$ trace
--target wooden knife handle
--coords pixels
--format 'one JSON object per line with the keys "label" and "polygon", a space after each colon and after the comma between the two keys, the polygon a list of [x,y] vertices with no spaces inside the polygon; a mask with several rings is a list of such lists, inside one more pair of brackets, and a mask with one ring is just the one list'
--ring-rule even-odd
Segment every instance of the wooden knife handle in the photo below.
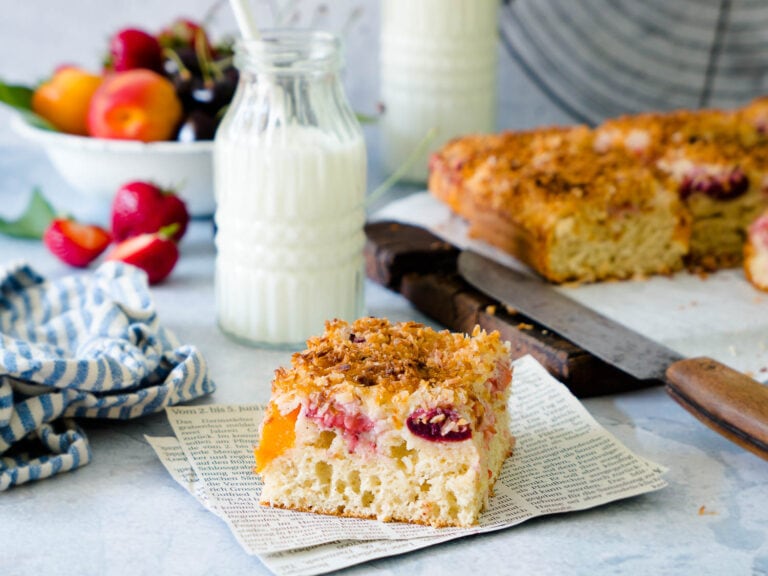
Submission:
{"label": "wooden knife handle", "polygon": [[669,366],[666,372],[667,380],[667,390],[671,396],[696,417],[711,428],[739,445],[768,460],[768,387],[743,374],[707,357],[699,357],[679,361]]}

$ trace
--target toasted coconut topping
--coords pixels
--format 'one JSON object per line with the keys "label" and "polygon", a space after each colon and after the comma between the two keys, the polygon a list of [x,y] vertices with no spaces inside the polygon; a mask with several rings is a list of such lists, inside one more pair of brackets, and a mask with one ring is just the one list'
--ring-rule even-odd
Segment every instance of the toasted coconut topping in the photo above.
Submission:
{"label": "toasted coconut topping", "polygon": [[421,386],[445,389],[471,389],[479,379],[486,380],[488,375],[495,373],[497,360],[508,355],[508,345],[502,341],[498,332],[488,333],[477,328],[471,336],[447,331],[436,331],[417,322],[390,323],[386,318],[361,318],[351,324],[341,320],[327,321],[325,334],[308,340],[306,350],[293,355],[291,369],[280,368],[276,371],[272,392],[293,392],[300,394],[346,389],[353,391],[356,396],[370,394],[386,398],[403,391],[410,393]]}

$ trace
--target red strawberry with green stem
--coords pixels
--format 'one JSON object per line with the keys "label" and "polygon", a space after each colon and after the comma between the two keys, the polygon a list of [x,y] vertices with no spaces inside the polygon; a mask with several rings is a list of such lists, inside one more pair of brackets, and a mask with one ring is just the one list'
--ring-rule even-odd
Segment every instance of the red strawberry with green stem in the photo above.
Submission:
{"label": "red strawberry with green stem", "polygon": [[185,203],[173,191],[162,188],[151,182],[143,181],[132,181],[121,186],[116,193],[112,204],[111,219],[112,234],[116,241],[120,241],[130,237],[146,233],[153,233],[172,224],[178,225],[172,239],[177,242],[182,238],[186,230],[190,218]]}
{"label": "red strawberry with green stem", "polygon": [[109,48],[109,54],[106,64],[106,68],[118,72],[140,68],[146,68],[159,73],[163,72],[163,50],[157,38],[138,28],[127,28],[119,31],[110,39]]}
{"label": "red strawberry with green stem", "polygon": [[148,233],[131,237],[119,243],[106,257],[106,261],[120,261],[137,267],[147,272],[149,284],[157,284],[166,278],[174,268],[179,258],[179,252],[176,243],[172,238],[178,227],[177,223],[153,233]]}
{"label": "red strawberry with green stem", "polygon": [[80,223],[71,218],[61,217],[53,220],[44,233],[43,242],[50,251],[62,261],[71,266],[78,267],[86,267],[100,255],[111,243],[110,233],[99,226]]}

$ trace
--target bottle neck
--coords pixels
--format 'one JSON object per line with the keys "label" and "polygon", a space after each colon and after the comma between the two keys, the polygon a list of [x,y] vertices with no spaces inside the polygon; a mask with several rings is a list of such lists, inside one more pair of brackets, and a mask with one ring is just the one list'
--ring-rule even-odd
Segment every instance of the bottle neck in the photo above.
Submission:
{"label": "bottle neck", "polygon": [[337,74],[343,65],[340,39],[330,33],[312,30],[288,29],[265,30],[259,40],[245,40],[238,42],[235,48],[235,63],[241,73],[248,74],[265,74],[287,76],[307,76]]}

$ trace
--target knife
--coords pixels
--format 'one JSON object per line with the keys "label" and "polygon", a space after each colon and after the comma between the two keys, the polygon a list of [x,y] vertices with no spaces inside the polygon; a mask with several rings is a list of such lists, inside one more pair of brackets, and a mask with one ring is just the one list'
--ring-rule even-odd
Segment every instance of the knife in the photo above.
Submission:
{"label": "knife", "polygon": [[657,381],[663,383],[670,396],[700,421],[738,445],[768,460],[768,387],[709,357],[686,358],[664,346],[572,300],[541,279],[519,272],[471,250],[465,250],[459,255],[458,268],[463,278],[477,289],[520,312],[624,372],[642,381]]}
{"label": "knife", "polygon": [[510,342],[512,359],[530,354],[578,398],[617,393],[647,387],[650,383],[637,380],[517,311],[505,306],[467,283],[458,272],[459,248],[423,227],[392,220],[379,220],[365,224],[366,241],[364,251],[366,274],[371,281],[404,297],[419,312],[440,325],[457,332],[471,332],[476,325],[488,331],[498,331],[504,339]]}

